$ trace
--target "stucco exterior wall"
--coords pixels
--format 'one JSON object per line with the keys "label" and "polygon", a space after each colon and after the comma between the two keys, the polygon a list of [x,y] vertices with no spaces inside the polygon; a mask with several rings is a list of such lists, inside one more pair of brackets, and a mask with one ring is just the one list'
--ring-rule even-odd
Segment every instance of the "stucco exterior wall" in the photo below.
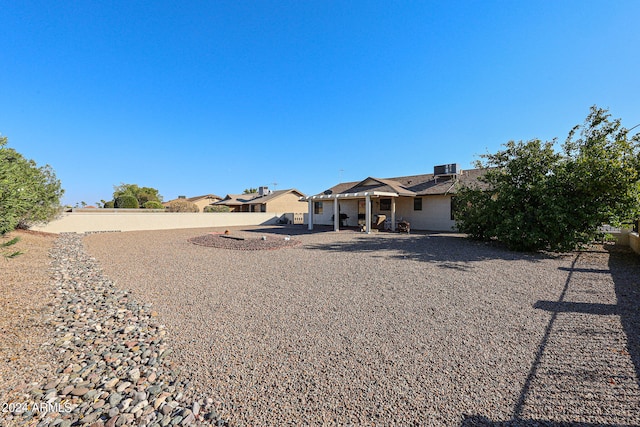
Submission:
{"label": "stucco exterior wall", "polygon": [[300,213],[307,212],[308,206],[306,202],[299,201],[300,196],[296,194],[291,193],[287,193],[280,196],[267,203],[266,208],[267,212],[283,212]]}
{"label": "stucco exterior wall", "polygon": [[640,254],[640,237],[639,233],[635,232],[631,232],[629,235],[629,245],[636,253]]}
{"label": "stucco exterior wall", "polygon": [[154,230],[189,228],[222,227],[276,224],[282,213],[178,213],[156,212],[142,212],[138,210],[118,212],[111,211],[103,212],[75,212],[67,213],[45,225],[31,227],[32,230],[54,233],[70,232],[117,231]]}
{"label": "stucco exterior wall", "polygon": [[[317,202],[312,202],[313,222],[314,224],[323,225],[329,225],[333,224],[331,218],[333,214],[333,200],[329,200],[327,201],[321,201],[323,208],[323,212],[320,214],[316,214],[314,210],[314,206],[313,205]],[[308,203],[307,205],[307,211],[308,209]]]}

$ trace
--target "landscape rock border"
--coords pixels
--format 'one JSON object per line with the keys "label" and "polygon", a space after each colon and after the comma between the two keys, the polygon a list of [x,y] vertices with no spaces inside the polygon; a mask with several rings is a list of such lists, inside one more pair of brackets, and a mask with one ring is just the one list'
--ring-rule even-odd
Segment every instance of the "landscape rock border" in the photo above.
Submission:
{"label": "landscape rock border", "polygon": [[168,333],[149,304],[143,305],[133,300],[127,291],[116,288],[112,281],[103,275],[97,262],[84,251],[81,234],[64,233],[56,240],[50,254],[52,261],[52,279],[58,292],[47,322],[52,331],[51,339],[45,344],[59,368],[49,376],[31,384],[21,395],[6,405],[11,411],[3,412],[0,419],[12,425],[65,426],[84,425],[110,427],[128,425],[156,427],[170,425],[228,425],[225,420],[219,419],[213,407],[214,400],[192,389],[171,360],[171,350],[165,338]]}

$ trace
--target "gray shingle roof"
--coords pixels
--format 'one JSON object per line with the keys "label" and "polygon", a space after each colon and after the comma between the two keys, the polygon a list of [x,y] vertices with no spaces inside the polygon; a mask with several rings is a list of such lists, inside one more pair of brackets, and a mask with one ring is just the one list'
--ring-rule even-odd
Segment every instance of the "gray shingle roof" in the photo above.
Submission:
{"label": "gray shingle roof", "polygon": [[464,170],[455,176],[435,177],[434,174],[427,174],[388,178],[383,179],[370,177],[360,182],[353,182],[341,183],[320,194],[338,194],[353,193],[369,191],[392,192],[402,196],[407,196],[411,197],[431,195],[451,194],[456,192],[456,183],[464,185],[483,184],[477,180],[485,173],[486,169],[472,169]]}

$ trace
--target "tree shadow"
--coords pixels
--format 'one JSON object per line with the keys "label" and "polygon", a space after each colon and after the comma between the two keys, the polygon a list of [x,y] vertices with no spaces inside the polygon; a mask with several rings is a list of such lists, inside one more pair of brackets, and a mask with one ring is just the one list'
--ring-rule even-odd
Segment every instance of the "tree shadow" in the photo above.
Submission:
{"label": "tree shadow", "polygon": [[609,251],[609,267],[614,282],[617,301],[617,311],[621,321],[627,340],[627,350],[630,356],[635,369],[636,380],[640,388],[640,257],[629,248],[616,246],[611,246],[606,249]]}
{"label": "tree shadow", "polygon": [[[540,394],[548,394],[552,401],[554,391],[540,390],[533,390],[535,380],[542,363],[543,356],[550,342],[552,331],[559,315],[569,313],[577,315],[619,316],[626,340],[626,352],[619,350],[623,355],[630,357],[635,375],[632,379],[629,372],[615,372],[619,379],[625,379],[628,387],[635,382],[640,387],[640,258],[628,248],[616,246],[605,246],[608,253],[608,269],[577,268],[576,263],[580,254],[576,256],[570,268],[559,268],[569,272],[563,291],[557,301],[539,301],[534,304],[534,308],[550,312],[551,316],[527,377],[524,383],[513,411],[512,418],[506,421],[496,421],[481,415],[465,415],[461,423],[462,427],[479,426],[541,426],[558,427],[567,426],[606,427],[613,426],[622,427],[639,425],[635,421],[640,413],[639,396],[629,391],[618,397],[627,401],[622,406],[638,408],[632,416],[634,423],[606,423],[575,421],[555,421],[524,418],[524,409],[527,398],[534,391]],[[565,300],[573,275],[578,272],[593,274],[610,274],[614,284],[616,299],[616,304],[570,302]],[[596,383],[599,373],[586,369],[580,370],[573,366],[564,366],[556,359],[552,368],[547,367],[546,375],[552,374],[558,378],[574,377],[581,381]],[[574,337],[584,342],[610,339],[611,331],[599,330],[587,323],[577,327],[573,326],[571,331]],[[559,327],[555,334],[562,335]],[[593,391],[598,394],[599,389]]]}
{"label": "tree shadow", "polygon": [[505,421],[495,421],[483,416],[477,416],[465,416],[461,423],[461,427],[637,427],[637,425],[631,424],[611,424],[580,422],[557,422],[544,420],[526,419],[521,419]]}
{"label": "tree shadow", "polygon": [[528,253],[514,252],[495,244],[470,240],[462,235],[447,233],[426,232],[418,234],[410,234],[380,233],[380,235],[358,235],[352,238],[325,244],[306,244],[305,248],[318,251],[360,253],[390,259],[419,261],[423,262],[436,263],[441,267],[457,270],[467,270],[471,268],[471,263],[497,259],[510,261],[523,260],[531,262],[538,262],[546,258],[552,258],[553,255],[538,253]]}

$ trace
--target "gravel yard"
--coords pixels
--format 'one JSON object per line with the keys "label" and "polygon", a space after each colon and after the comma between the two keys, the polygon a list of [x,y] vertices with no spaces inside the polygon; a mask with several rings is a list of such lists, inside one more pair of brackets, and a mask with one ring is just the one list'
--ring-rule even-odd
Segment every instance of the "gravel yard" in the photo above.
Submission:
{"label": "gravel yard", "polygon": [[174,357],[193,385],[214,399],[217,413],[233,425],[492,425],[536,425],[539,420],[551,425],[609,424],[640,425],[640,323],[638,311],[640,296],[638,257],[625,251],[597,248],[589,252],[559,256],[519,254],[445,234],[362,234],[348,231],[307,233],[302,227],[231,230],[233,235],[254,239],[279,240],[288,235],[300,245],[272,250],[236,250],[192,244],[189,239],[224,230],[179,230],[95,234],[84,237],[86,247],[111,279],[142,303],[151,303],[168,330],[167,340],[174,349]]}

